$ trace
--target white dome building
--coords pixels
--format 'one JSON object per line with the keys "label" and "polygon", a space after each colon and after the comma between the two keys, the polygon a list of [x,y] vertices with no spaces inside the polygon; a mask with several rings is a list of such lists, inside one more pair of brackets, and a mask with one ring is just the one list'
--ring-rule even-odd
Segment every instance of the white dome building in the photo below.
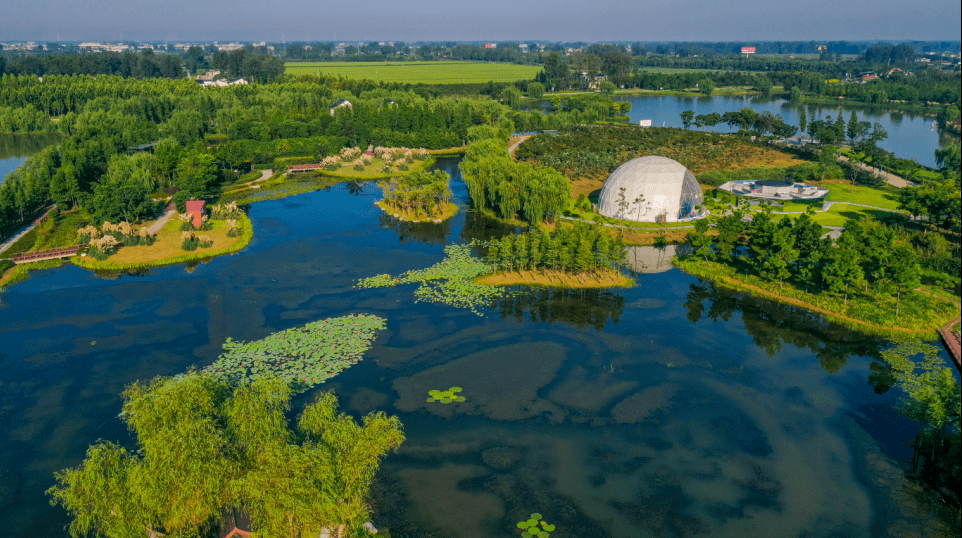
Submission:
{"label": "white dome building", "polygon": [[618,168],[609,176],[602,189],[598,200],[599,212],[603,216],[627,220],[647,222],[675,222],[686,219],[699,217],[701,212],[695,208],[704,204],[702,191],[695,177],[685,166],[669,158],[657,156],[646,156],[629,161]]}

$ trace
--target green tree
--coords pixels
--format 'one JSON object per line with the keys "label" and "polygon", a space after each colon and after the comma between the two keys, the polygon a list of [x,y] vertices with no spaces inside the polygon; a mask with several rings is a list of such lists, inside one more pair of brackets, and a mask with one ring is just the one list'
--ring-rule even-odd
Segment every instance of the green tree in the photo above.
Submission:
{"label": "green tree", "polygon": [[706,234],[709,228],[709,224],[706,219],[695,220],[695,233],[689,233],[688,238],[696,254],[704,257],[705,261],[708,262],[710,257],[715,257],[712,248],[712,238]]}
{"label": "green tree", "polygon": [[684,129],[688,130],[692,123],[695,113],[691,110],[687,110],[681,113],[680,112],[680,117],[683,124]]}
{"label": "green tree", "polygon": [[904,245],[897,245],[892,252],[891,263],[889,270],[891,280],[896,289],[896,307],[895,316],[898,317],[901,298],[903,291],[908,290],[913,290],[920,282],[920,268],[918,258],[915,250]]}
{"label": "green tree", "polygon": [[705,78],[699,82],[699,91],[706,96],[710,97],[716,88],[715,82],[709,78]]}
{"label": "green tree", "polygon": [[807,115],[804,108],[799,109],[799,130],[800,136],[806,132],[807,122]]}
{"label": "green tree", "polygon": [[155,207],[150,195],[155,188],[152,173],[152,155],[145,153],[141,153],[131,157],[124,155],[114,155],[110,160],[107,172],[95,186],[92,194],[84,198],[82,205],[98,222],[117,222],[121,221],[134,222],[152,216],[155,211]]}
{"label": "green tree", "polygon": [[843,304],[847,306],[847,298],[850,285],[858,286],[864,282],[864,276],[862,268],[859,263],[859,255],[857,249],[850,245],[844,244],[833,250],[831,262],[826,265],[822,271],[823,277],[831,290],[835,293],[844,294]]}
{"label": "green tree", "polygon": [[599,85],[600,92],[604,95],[609,96],[614,94],[617,86],[613,83],[608,81],[602,81]]}
{"label": "green tree", "polygon": [[405,440],[399,420],[380,412],[367,415],[360,426],[351,417],[338,413],[336,397],[328,391],[306,407],[294,431],[289,429],[285,413],[290,410],[291,388],[276,379],[261,379],[235,388],[206,374],[191,373],[173,378],[157,378],[146,384],[135,383],[125,391],[122,417],[136,436],[138,449],[135,453],[107,441],[90,447],[81,466],[56,473],[57,485],[48,490],[52,503],[61,505],[71,514],[70,534],[76,538],[89,533],[114,538],[142,538],[151,530],[162,530],[171,536],[191,536],[216,522],[226,507],[243,506],[260,534],[298,538],[316,535],[323,528],[344,525],[352,532],[368,519],[367,491],[381,459]]}
{"label": "green tree", "polygon": [[530,97],[534,99],[540,99],[544,96],[546,89],[543,83],[537,82],[529,82],[527,90]]}
{"label": "green tree", "polygon": [[182,190],[188,191],[197,196],[207,195],[218,180],[218,167],[213,156],[209,154],[195,151],[190,153],[180,161],[177,167],[177,186]]}

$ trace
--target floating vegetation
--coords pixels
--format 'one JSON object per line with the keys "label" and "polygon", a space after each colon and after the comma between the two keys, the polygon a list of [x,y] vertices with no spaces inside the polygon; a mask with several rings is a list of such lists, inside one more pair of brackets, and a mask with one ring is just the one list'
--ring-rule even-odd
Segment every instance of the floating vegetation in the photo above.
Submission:
{"label": "floating vegetation", "polygon": [[452,387],[446,391],[432,390],[428,392],[429,396],[426,401],[429,403],[438,402],[442,404],[450,404],[454,402],[462,402],[466,401],[466,398],[457,394],[463,391],[461,387]]}
{"label": "floating vegetation", "polygon": [[357,288],[378,288],[410,283],[422,284],[415,292],[416,300],[445,304],[460,308],[467,308],[481,316],[480,307],[490,305],[494,299],[504,294],[503,288],[475,283],[475,278],[492,272],[493,268],[482,260],[471,256],[470,247],[466,245],[448,245],[444,250],[446,257],[442,262],[425,269],[409,271],[395,278],[388,275],[379,275],[358,281]]}
{"label": "floating vegetation", "polygon": [[297,390],[305,390],[334,376],[359,361],[365,351],[369,349],[378,331],[385,328],[386,319],[371,315],[352,315],[318,321],[300,327],[278,332],[260,340],[248,343],[236,342],[229,338],[223,345],[224,352],[215,363],[204,370],[234,382],[265,377],[274,377],[284,380]]}
{"label": "floating vegetation", "polygon": [[541,514],[537,513],[533,513],[528,520],[517,523],[517,528],[524,530],[521,534],[521,538],[549,538],[551,532],[555,530],[555,525],[549,524],[544,521]]}

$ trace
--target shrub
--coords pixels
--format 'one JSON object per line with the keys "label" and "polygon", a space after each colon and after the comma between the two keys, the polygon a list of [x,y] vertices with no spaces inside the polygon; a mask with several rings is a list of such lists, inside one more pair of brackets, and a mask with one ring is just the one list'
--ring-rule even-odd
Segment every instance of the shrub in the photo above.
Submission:
{"label": "shrub", "polygon": [[179,213],[177,218],[181,221],[179,227],[180,231],[190,231],[194,230],[193,221],[192,216],[186,213]]}
{"label": "shrub", "polygon": [[187,251],[194,251],[200,246],[200,242],[197,237],[193,232],[187,231],[182,232],[182,242],[181,249]]}
{"label": "shrub", "polygon": [[199,248],[210,248],[213,244],[213,239],[206,235],[201,235],[196,236]]}
{"label": "shrub", "polygon": [[353,167],[355,171],[364,171],[365,167],[364,165],[359,163],[360,164],[357,164]]}
{"label": "shrub", "polygon": [[0,259],[0,274],[4,273],[5,272],[12,267],[13,267],[17,265],[8,259]]}

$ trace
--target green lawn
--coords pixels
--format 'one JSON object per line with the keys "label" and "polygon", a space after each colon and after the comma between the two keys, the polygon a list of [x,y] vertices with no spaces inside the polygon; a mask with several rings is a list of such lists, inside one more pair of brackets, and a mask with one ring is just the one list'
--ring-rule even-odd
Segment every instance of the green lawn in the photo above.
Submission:
{"label": "green lawn", "polygon": [[854,187],[854,193],[851,184],[837,184],[836,183],[823,185],[831,191],[825,198],[826,201],[846,202],[863,204],[888,209],[898,209],[898,202],[893,188],[892,190],[881,189],[859,185]]}
{"label": "green lawn", "polygon": [[[880,219],[894,215],[889,212],[855,206],[845,205],[837,205],[825,212],[821,212],[817,213],[813,216],[813,220],[820,225],[837,227],[844,226],[849,219],[857,219],[863,216],[869,216]],[[779,220],[786,217],[796,219],[800,215],[781,215],[776,213],[772,215],[773,220]]]}
{"label": "green lawn", "polygon": [[542,66],[493,63],[444,61],[446,62],[311,62],[287,63],[285,73],[289,75],[325,75],[340,76],[351,79],[366,79],[386,82],[438,84],[485,83],[490,81],[499,82],[513,82],[521,80],[531,80],[542,70]]}

